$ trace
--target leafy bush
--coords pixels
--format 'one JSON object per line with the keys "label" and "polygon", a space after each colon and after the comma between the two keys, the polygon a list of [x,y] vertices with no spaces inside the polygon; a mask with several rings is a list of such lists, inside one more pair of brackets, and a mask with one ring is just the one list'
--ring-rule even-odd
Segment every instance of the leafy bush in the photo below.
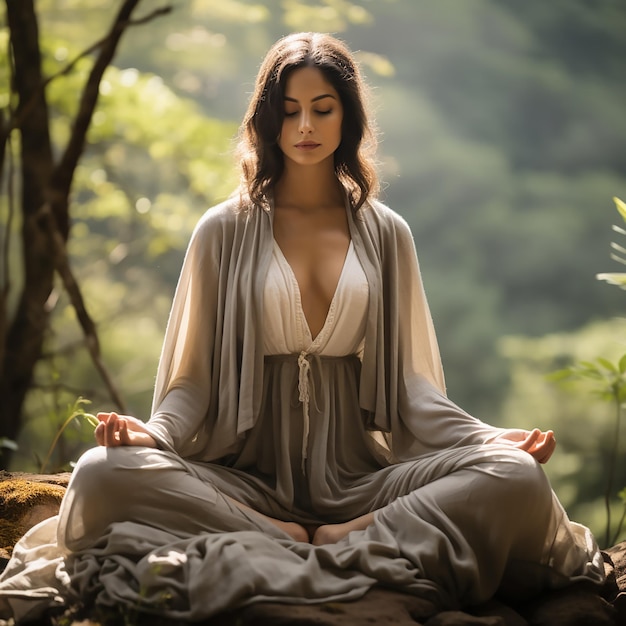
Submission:
{"label": "leafy bush", "polygon": [[[606,486],[604,496],[606,516],[606,525],[604,539],[606,547],[616,543],[626,519],[626,487],[617,494],[623,505],[621,517],[614,532],[612,534],[611,502],[614,497],[615,476],[620,458],[620,444],[621,426],[626,400],[626,353],[615,363],[603,357],[599,357],[592,361],[580,361],[551,375],[552,380],[561,380],[573,377],[586,379],[592,382],[599,396],[613,407],[614,415],[614,429],[606,479]],[[596,278],[626,290],[626,273],[599,273]],[[626,248],[612,241],[611,259],[626,265]],[[626,223],[626,204],[618,198],[614,198],[616,207],[622,218]],[[626,230],[614,224],[613,230],[620,235],[626,235]]]}

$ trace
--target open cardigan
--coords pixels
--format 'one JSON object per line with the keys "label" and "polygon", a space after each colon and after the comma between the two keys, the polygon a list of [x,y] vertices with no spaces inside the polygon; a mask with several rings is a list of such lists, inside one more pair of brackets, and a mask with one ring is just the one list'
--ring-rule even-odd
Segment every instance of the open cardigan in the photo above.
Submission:
{"label": "open cardigan", "polygon": [[[262,294],[273,248],[273,207],[241,207],[233,198],[208,211],[199,222],[191,238],[176,291],[158,369],[152,415],[147,428],[161,446],[192,460],[213,461],[237,452],[246,433],[254,426],[261,408],[264,363]],[[359,391],[360,404],[372,433],[378,452],[394,462],[412,459],[435,450],[485,442],[503,432],[474,419],[456,407],[457,423],[450,423],[450,401],[445,398],[444,376],[433,324],[425,295],[412,236],[404,219],[380,202],[371,201],[356,212],[346,207],[351,239],[369,285],[369,303]],[[445,428],[437,421],[437,412],[429,411],[427,420],[420,410],[425,380],[442,395],[434,400],[447,418]]]}

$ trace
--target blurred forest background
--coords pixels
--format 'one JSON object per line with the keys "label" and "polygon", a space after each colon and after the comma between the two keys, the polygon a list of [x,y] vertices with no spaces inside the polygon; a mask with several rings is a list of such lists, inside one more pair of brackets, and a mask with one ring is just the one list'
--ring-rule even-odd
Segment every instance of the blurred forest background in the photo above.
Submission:
{"label": "blurred forest background", "polygon": [[[70,262],[98,330],[104,361],[130,413],[148,419],[152,387],[171,298],[191,229],[206,209],[228,196],[238,181],[231,151],[262,55],[278,37],[296,30],[335,32],[355,50],[369,82],[380,133],[380,166],[384,187],[382,198],[411,224],[438,334],[451,398],[477,417],[499,426],[554,428],[560,446],[546,469],[570,516],[603,534],[607,454],[615,439],[615,416],[610,406],[581,384],[556,385],[546,375],[579,359],[616,358],[625,352],[624,293],[595,280],[595,274],[613,269],[608,250],[616,216],[612,196],[626,198],[626,3],[618,0],[278,0],[163,0],[139,3],[137,18],[165,5],[174,10],[128,30],[102,80],[86,148],[72,183],[69,244]],[[87,398],[90,412],[115,408],[85,346],[83,334],[60,281],[46,302],[52,318],[23,412],[23,426],[9,459],[12,470],[37,470],[77,398]],[[36,0],[44,75],[54,75],[106,33],[119,4],[106,0]],[[53,144],[60,146],[67,140],[80,93],[93,62],[91,54],[46,86]],[[80,419],[70,424],[54,448],[47,470],[66,468],[92,443],[91,427]],[[0,274],[12,280],[7,302],[10,321],[22,278],[20,244],[10,246]],[[4,16],[0,29],[0,110],[11,106],[8,26]],[[0,199],[0,227],[3,241],[20,231],[20,220],[8,221],[8,182]],[[615,475],[613,499],[617,520],[623,508],[616,494],[626,483],[626,463],[620,464]],[[15,133],[11,149],[17,154],[19,141]]]}

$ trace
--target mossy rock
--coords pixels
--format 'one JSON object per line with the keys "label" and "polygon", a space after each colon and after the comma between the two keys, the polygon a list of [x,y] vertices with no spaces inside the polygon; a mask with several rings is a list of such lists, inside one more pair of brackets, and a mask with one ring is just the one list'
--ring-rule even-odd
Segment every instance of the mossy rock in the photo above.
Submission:
{"label": "mossy rock", "polygon": [[58,513],[61,501],[65,493],[65,486],[16,478],[9,479],[0,481],[0,549],[4,553],[10,555],[15,544],[28,530],[41,521]]}

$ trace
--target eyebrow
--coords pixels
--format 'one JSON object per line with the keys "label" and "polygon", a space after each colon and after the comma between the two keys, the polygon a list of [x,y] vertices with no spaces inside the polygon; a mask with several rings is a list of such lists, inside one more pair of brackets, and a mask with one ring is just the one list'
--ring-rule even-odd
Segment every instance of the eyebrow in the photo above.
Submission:
{"label": "eyebrow", "polygon": [[[312,98],[311,102],[316,102],[323,99],[327,98],[331,98],[336,99],[332,94],[322,94],[313,98]],[[300,103],[297,99],[286,96],[284,96],[284,100],[296,103]]]}

